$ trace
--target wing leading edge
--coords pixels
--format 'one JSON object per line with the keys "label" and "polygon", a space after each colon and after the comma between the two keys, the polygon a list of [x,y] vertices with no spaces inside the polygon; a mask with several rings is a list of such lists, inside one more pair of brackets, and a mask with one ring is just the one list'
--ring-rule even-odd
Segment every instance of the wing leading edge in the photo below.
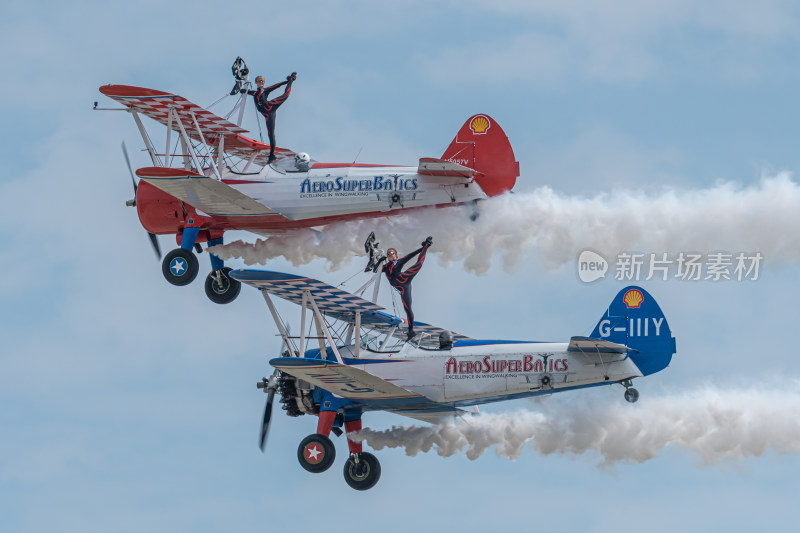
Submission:
{"label": "wing leading edge", "polygon": [[231,187],[217,180],[187,170],[162,167],[145,167],[137,170],[136,174],[144,181],[204,212],[214,216],[252,216],[275,215],[279,213]]}
{"label": "wing leading edge", "polygon": [[418,393],[400,387],[353,366],[327,361],[290,357],[271,359],[270,364],[275,368],[342,397],[355,401],[370,410],[384,410],[429,423],[436,423],[446,418],[467,413],[462,410],[452,406],[440,404]]}

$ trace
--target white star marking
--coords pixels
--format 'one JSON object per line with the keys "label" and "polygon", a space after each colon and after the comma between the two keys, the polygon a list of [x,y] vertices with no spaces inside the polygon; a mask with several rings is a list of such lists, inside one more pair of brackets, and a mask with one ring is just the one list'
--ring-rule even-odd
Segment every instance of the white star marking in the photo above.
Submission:
{"label": "white star marking", "polygon": [[185,268],[185,264],[182,260],[178,259],[177,259],[175,260],[174,260],[171,268],[173,271],[173,273],[177,275],[181,273]]}
{"label": "white star marking", "polygon": [[316,461],[318,460],[318,456],[322,453],[322,451],[314,445],[314,447],[308,447],[306,451],[307,451],[308,459],[311,461]]}

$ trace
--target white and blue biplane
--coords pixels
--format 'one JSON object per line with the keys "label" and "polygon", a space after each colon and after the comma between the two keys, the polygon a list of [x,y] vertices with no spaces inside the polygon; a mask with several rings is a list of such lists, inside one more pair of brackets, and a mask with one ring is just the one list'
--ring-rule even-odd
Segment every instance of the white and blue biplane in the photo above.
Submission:
{"label": "white and blue biplane", "polygon": [[[231,271],[231,277],[261,290],[286,347],[281,356],[268,361],[276,371],[257,385],[268,394],[261,435],[261,447],[263,451],[276,391],[288,416],[318,415],[317,430],[298,445],[298,461],[309,472],[325,472],[335,460],[335,448],[329,436],[331,432],[341,436],[341,426],[349,436],[361,429],[361,419],[364,412],[382,410],[435,424],[447,416],[466,414],[462,407],[603,385],[620,384],[625,387],[625,400],[635,402],[639,396],[631,381],[666,368],[676,350],[675,340],[657,302],[641,287],[627,287],[618,293],[589,337],[575,336],[567,342],[540,342],[475,339],[415,321],[417,336],[407,342],[403,321],[376,304],[380,272],[356,293],[363,293],[370,283],[375,283],[373,302],[314,279],[290,274],[255,270]],[[348,438],[349,456],[344,468],[345,481],[356,490],[367,490],[376,484],[380,476],[380,464],[375,456],[362,450],[362,442]],[[300,337],[293,337],[278,314],[270,294],[300,305]],[[312,322],[306,322],[308,308],[312,311]],[[309,335],[313,321],[315,335]]]}

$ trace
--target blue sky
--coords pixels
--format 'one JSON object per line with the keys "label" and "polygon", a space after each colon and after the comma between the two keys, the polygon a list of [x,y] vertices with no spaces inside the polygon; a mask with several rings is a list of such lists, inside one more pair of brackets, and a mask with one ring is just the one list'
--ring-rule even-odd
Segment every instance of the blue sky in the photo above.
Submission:
{"label": "blue sky", "polygon": [[[361,494],[347,488],[340,475],[345,442],[337,442],[340,458],[328,473],[315,476],[300,469],[295,456],[298,442],[315,428],[316,418],[275,418],[266,455],[259,453],[256,438],[265,396],[254,388],[280,344],[260,295],[246,287],[235,303],[220,307],[206,300],[200,280],[185,288],[166,284],[132,209],[123,206],[132,191],[118,144],[126,140],[135,166],[147,165],[136,130],[126,114],[91,112],[93,101],[112,106],[96,89],[109,82],[173,91],[205,106],[230,90],[230,65],[238,54],[271,82],[298,71],[293,93],[278,115],[278,143],[326,161],[358,161],[406,164],[441,154],[465,119],[475,113],[490,113],[505,129],[521,165],[520,195],[548,186],[569,199],[628,193],[658,198],[666,188],[688,194],[725,182],[756,188],[764,177],[798,172],[798,8],[791,2],[508,2],[308,2],[291,8],[246,1],[226,6],[216,3],[4,2],[0,10],[3,122],[0,181],[1,257],[5,266],[0,329],[4,342],[0,376],[0,526],[4,531],[169,530],[226,531],[257,527],[423,529],[546,528],[553,531],[612,531],[628,525],[653,531],[722,529],[734,532],[795,524],[791,495],[798,493],[798,457],[767,451],[763,456],[704,466],[693,451],[671,446],[647,462],[599,469],[597,454],[541,456],[529,449],[514,463],[489,452],[475,461],[429,453],[407,458],[400,449],[379,451],[384,476],[374,490]],[[643,284],[659,301],[677,340],[678,352],[670,368],[637,384],[643,398],[686,394],[708,385],[733,399],[741,388],[773,392],[796,403],[800,363],[795,356],[797,261],[791,253],[772,261],[765,241],[765,267],[758,282],[662,281]],[[561,340],[590,331],[623,283],[609,278],[587,286],[578,280],[575,262],[547,266],[543,251],[533,245],[515,270],[503,270],[499,253],[483,276],[433,254],[414,284],[417,317],[477,337]],[[297,268],[278,258],[266,268],[306,273],[336,284],[361,269],[361,257],[331,273],[321,260]],[[546,398],[573,409],[623,402],[620,388]],[[766,217],[751,228],[754,235],[790,236],[795,227]],[[375,429],[412,423],[400,416],[375,415],[364,422]],[[491,412],[536,409],[529,401],[486,407]],[[737,246],[736,240],[710,244],[709,252]],[[751,251],[752,235],[731,252]],[[642,252],[682,251],[643,244]],[[251,109],[245,125],[257,132]]]}

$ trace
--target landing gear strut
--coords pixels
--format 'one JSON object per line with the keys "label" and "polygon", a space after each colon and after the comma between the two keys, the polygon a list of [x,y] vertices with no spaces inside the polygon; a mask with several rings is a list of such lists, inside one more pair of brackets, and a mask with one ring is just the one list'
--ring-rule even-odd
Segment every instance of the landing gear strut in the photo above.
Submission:
{"label": "landing gear strut", "polygon": [[621,381],[621,384],[626,388],[624,395],[625,400],[630,403],[635,403],[639,398],[639,394],[638,390],[632,387],[632,381],[629,379]]}

